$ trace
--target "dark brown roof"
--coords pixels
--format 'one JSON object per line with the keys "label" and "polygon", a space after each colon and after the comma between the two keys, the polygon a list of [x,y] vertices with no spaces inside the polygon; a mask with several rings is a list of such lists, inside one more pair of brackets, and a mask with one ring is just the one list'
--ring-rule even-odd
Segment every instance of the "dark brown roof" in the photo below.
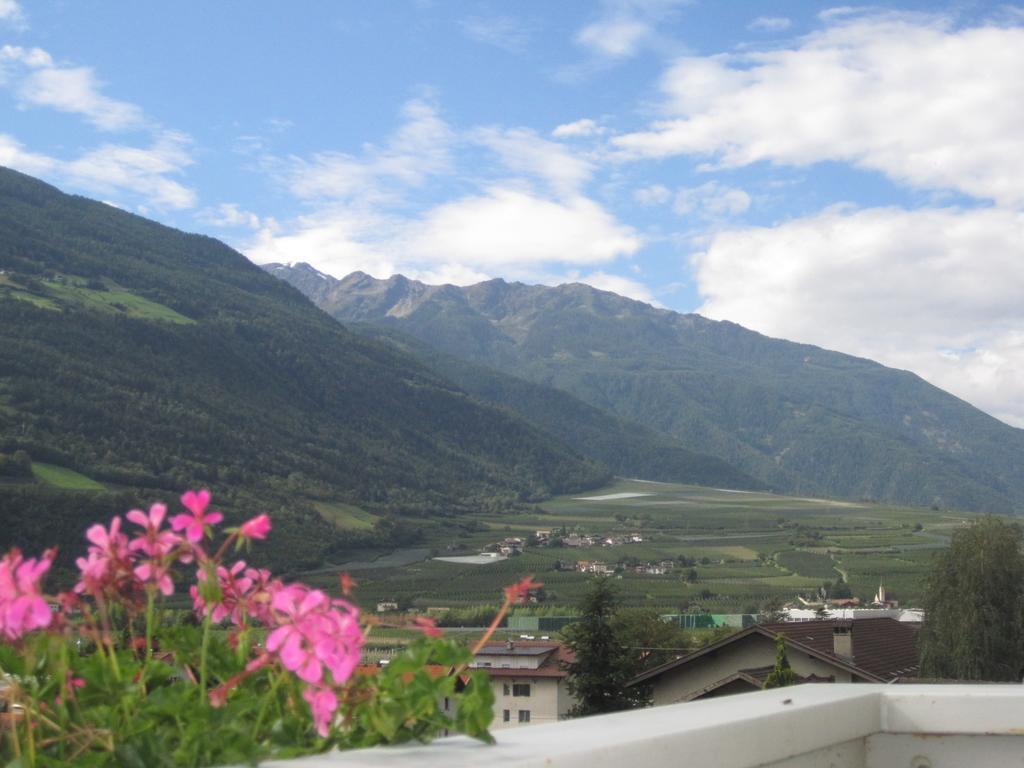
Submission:
{"label": "dark brown roof", "polygon": [[850,621],[836,620],[776,623],[763,625],[763,629],[773,635],[782,634],[787,640],[813,649],[824,655],[835,657],[833,653],[833,630],[838,624],[850,628],[852,633],[853,651],[852,665],[886,681],[907,675],[917,675],[919,668],[919,657],[917,645],[918,632],[916,626],[887,617],[859,619]]}
{"label": "dark brown roof", "polygon": [[[544,641],[515,641],[516,647],[530,647],[541,650],[549,654],[536,669],[524,668],[490,667],[474,667],[486,672],[492,677],[525,678],[529,677],[540,678],[563,678],[567,676],[564,665],[572,662],[575,657],[571,650],[562,644]],[[485,648],[491,656],[501,654]]]}
{"label": "dark brown roof", "polygon": [[[757,634],[773,639],[780,634],[784,636],[787,646],[798,649],[849,671],[865,681],[887,682],[905,675],[912,676],[919,672],[919,659],[917,647],[918,626],[886,617],[846,621],[838,619],[754,625],[695,652],[652,669],[636,677],[630,684],[647,682],[739,640]],[[841,657],[833,653],[833,631],[837,625],[852,628],[853,659]]]}

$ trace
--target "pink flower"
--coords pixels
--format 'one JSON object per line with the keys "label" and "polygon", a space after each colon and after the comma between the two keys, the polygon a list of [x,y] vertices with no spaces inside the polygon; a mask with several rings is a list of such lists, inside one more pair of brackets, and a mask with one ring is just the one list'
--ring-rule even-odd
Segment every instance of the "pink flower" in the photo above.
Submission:
{"label": "pink flower", "polygon": [[193,515],[181,514],[175,516],[171,521],[172,529],[176,531],[184,530],[187,540],[193,543],[199,543],[206,535],[208,526],[219,523],[223,520],[223,515],[218,512],[205,513],[211,498],[209,490],[204,489],[200,491],[188,491],[181,496],[181,502]]}
{"label": "pink flower", "polygon": [[245,561],[238,561],[229,570],[223,566],[217,567],[217,574],[222,594],[222,600],[213,607],[212,616],[214,622],[219,622],[230,616],[233,623],[237,625],[241,625],[247,612],[248,597],[253,585],[253,579],[244,574],[246,567]]}
{"label": "pink flower", "polygon": [[266,647],[268,651],[277,655],[283,665],[307,683],[318,684],[324,679],[324,668],[329,670],[336,686],[344,683],[351,675],[359,661],[360,652],[364,639],[358,623],[358,610],[344,600],[332,600],[324,593],[299,584],[282,587],[273,595],[272,608],[278,626],[267,636]]}
{"label": "pink flower", "polygon": [[519,604],[525,602],[531,591],[541,588],[544,584],[533,581],[533,576],[530,575],[518,582],[504,588],[506,599],[513,604]]}
{"label": "pink flower", "polygon": [[130,510],[126,516],[128,520],[144,528],[144,533],[129,542],[130,551],[140,551],[152,558],[160,559],[165,557],[173,551],[182,541],[180,537],[166,530],[159,530],[167,513],[166,505],[159,503],[151,505],[148,515],[139,510]]}
{"label": "pink flower", "polygon": [[53,613],[41,592],[41,581],[50,568],[56,555],[55,550],[49,550],[39,559],[24,559],[18,549],[12,549],[0,562],[0,636],[12,641],[20,638],[27,632],[48,627],[53,619]]}
{"label": "pink flower", "polygon": [[303,692],[303,697],[310,706],[318,733],[323,739],[328,736],[331,723],[338,706],[338,701],[334,692],[328,688],[320,688],[308,687]]}
{"label": "pink flower", "polygon": [[265,514],[261,514],[243,523],[239,530],[239,534],[242,538],[263,540],[266,539],[271,529],[271,522],[269,516]]}
{"label": "pink flower", "polygon": [[413,619],[413,625],[420,630],[428,637],[438,637],[443,634],[442,630],[436,626],[436,622],[433,618],[425,616],[418,616]]}
{"label": "pink flower", "polygon": [[137,578],[144,583],[150,583],[155,584],[162,594],[169,597],[174,591],[174,586],[169,574],[169,566],[160,564],[158,561],[146,561],[134,568],[134,573]]}
{"label": "pink flower", "polygon": [[127,575],[132,575],[127,537],[120,532],[121,522],[120,517],[114,517],[108,529],[98,524],[89,527],[85,536],[91,543],[86,558],[78,558],[76,562],[81,572],[81,578],[74,588],[75,593],[87,592],[95,595],[111,587]]}
{"label": "pink flower", "polygon": [[[183,542],[181,537],[167,530],[160,530],[166,515],[167,510],[164,504],[157,503],[151,506],[148,515],[139,510],[132,510],[127,513],[127,518],[132,522],[144,528],[144,533],[128,542],[129,552],[141,552],[149,558],[134,568],[134,574],[142,582],[156,585],[166,597],[174,592],[173,582],[170,577],[169,570],[174,558],[175,551]],[[191,552],[183,552],[180,560],[191,561]]]}

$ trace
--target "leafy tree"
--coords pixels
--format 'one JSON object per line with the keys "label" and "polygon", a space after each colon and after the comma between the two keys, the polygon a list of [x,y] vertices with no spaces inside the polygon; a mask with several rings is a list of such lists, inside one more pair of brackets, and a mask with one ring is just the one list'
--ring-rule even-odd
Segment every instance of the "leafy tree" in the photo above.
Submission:
{"label": "leafy tree", "polygon": [[617,598],[616,592],[609,578],[599,577],[593,581],[581,604],[582,617],[564,630],[567,645],[575,655],[574,661],[566,665],[568,691],[578,699],[568,714],[573,717],[612,712],[641,706],[647,702],[642,690],[627,687],[628,682],[639,670],[635,656],[623,646],[616,634],[614,626]]}
{"label": "leafy tree", "polygon": [[928,578],[925,602],[925,621],[921,634],[921,666],[923,675],[929,677],[975,680],[1020,681],[1024,662],[1024,533],[1018,524],[1005,522],[990,516],[953,534],[950,547],[936,555]]}
{"label": "leafy tree", "polygon": [[613,632],[617,641],[629,654],[634,675],[671,660],[687,650],[693,640],[689,634],[675,625],[661,619],[656,611],[649,609],[618,609],[611,620]]}
{"label": "leafy tree", "polygon": [[786,654],[784,637],[780,633],[776,638],[776,658],[775,665],[772,671],[766,679],[764,685],[765,689],[785,687],[793,685],[797,682],[797,676],[791,667]]}
{"label": "leafy tree", "polygon": [[844,579],[840,578],[835,581],[830,590],[830,597],[834,599],[848,599],[853,597],[852,591],[847,583]]}

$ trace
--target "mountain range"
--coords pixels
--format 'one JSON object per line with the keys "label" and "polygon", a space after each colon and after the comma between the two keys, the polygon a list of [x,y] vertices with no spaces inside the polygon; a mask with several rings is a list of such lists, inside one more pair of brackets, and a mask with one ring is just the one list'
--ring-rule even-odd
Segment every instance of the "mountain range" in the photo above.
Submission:
{"label": "mountain range", "polygon": [[[587,424],[599,426],[603,413],[612,443],[633,428],[633,454],[659,455],[665,445],[721,460],[756,484],[786,492],[992,512],[1024,513],[1024,431],[1009,426],[908,372],[818,347],[770,338],[732,323],[661,309],[578,283],[551,287],[492,280],[466,287],[427,285],[398,275],[381,281],[358,271],[339,281],[306,265],[269,264],[263,268],[301,290],[320,307],[359,333],[385,335],[467,390],[512,408],[528,419],[532,407],[527,400],[516,402],[506,392],[527,382],[572,396],[575,409],[588,405]],[[552,429],[580,451],[595,456],[585,432],[573,430],[571,409],[560,409],[565,419]],[[641,459],[630,471],[673,480],[671,469],[646,467]]]}
{"label": "mountain range", "polygon": [[[351,333],[290,286],[270,276],[219,240],[180,232],[99,202],[66,194],[29,176],[0,168],[0,458],[17,456],[81,475],[122,496],[104,501],[58,491],[20,477],[0,478],[0,546],[63,543],[80,550],[77,535],[91,521],[82,512],[137,500],[168,499],[190,487],[208,486],[231,518],[270,510],[276,517],[273,556],[286,567],[317,564],[353,535],[335,530],[313,507],[315,500],[349,503],[374,512],[385,524],[369,534],[392,541],[413,522],[435,523],[481,507],[502,507],[598,485],[610,478],[609,470],[502,408],[478,400],[395,347]],[[44,532],[62,540],[40,542]],[[1,469],[21,466],[5,459]]]}

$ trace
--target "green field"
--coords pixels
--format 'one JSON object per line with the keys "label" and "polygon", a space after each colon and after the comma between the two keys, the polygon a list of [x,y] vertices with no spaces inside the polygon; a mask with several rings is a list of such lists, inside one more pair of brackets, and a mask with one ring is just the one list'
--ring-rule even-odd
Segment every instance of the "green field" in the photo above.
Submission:
{"label": "green field", "polygon": [[33,461],[32,470],[36,478],[42,482],[56,487],[73,490],[104,490],[104,486],[88,477],[65,467]]}
{"label": "green field", "polygon": [[42,281],[48,293],[59,301],[102,311],[123,314],[130,317],[170,322],[178,324],[194,324],[193,320],[166,306],[129,292],[110,280],[103,280],[103,290],[87,287],[83,278],[65,277],[59,281]]}
{"label": "green field", "polygon": [[323,518],[340,529],[347,530],[372,530],[376,521],[381,518],[358,507],[341,503],[315,502],[314,506]]}
{"label": "green field", "polygon": [[[440,525],[425,525],[425,541],[382,557],[380,551],[353,554],[348,565],[358,572],[360,601],[367,605],[393,598],[409,608],[495,606],[503,586],[532,573],[546,588],[545,610],[568,610],[581,599],[590,577],[572,569],[578,560],[598,560],[611,565],[627,558],[644,563],[674,560],[677,566],[665,575],[638,574],[626,567],[615,577],[625,603],[670,612],[705,609],[712,612],[749,612],[769,600],[791,602],[800,594],[812,595],[823,583],[845,576],[855,595],[869,601],[881,583],[907,606],[921,601],[923,577],[933,553],[947,544],[951,531],[973,515],[824,499],[798,498],[639,481],[622,480],[598,491],[560,497],[507,514],[477,514],[478,531],[466,532]],[[639,532],[644,542],[574,548],[529,545],[523,554],[485,565],[465,565],[425,559],[425,551],[433,556],[474,553],[507,536],[527,537],[537,530],[563,531],[605,537]],[[369,523],[365,512],[343,504],[318,504],[319,511],[338,525],[340,535]],[[311,579],[330,587],[347,564],[310,574]]]}
{"label": "green field", "polygon": [[77,306],[109,313],[121,314],[129,317],[183,324],[194,324],[193,320],[164,305],[128,291],[110,279],[92,283],[81,277],[73,276],[62,276],[47,280],[41,280],[31,285],[21,285],[12,281],[8,275],[2,275],[0,281],[0,298],[6,297],[31,303],[41,308],[58,311],[67,306]]}

